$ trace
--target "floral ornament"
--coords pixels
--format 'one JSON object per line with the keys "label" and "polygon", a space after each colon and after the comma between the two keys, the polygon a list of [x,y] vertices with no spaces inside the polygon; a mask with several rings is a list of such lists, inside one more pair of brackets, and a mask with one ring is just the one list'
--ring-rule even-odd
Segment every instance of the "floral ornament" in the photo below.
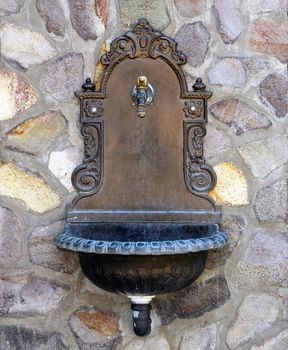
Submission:
{"label": "floral ornament", "polygon": [[84,110],[87,118],[91,118],[100,117],[103,111],[102,101],[96,100],[90,100],[85,103],[85,105]]}
{"label": "floral ornament", "polygon": [[191,101],[185,102],[185,106],[183,110],[185,113],[185,117],[189,118],[189,117],[193,119],[198,118],[202,118],[203,116],[204,109],[203,106],[203,101],[199,100],[201,101]]}

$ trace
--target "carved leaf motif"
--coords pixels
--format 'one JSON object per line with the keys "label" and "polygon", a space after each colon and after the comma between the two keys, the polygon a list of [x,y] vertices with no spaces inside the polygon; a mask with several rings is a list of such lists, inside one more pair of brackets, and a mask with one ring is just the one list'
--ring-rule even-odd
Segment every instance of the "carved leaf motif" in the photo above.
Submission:
{"label": "carved leaf motif", "polygon": [[103,141],[103,131],[102,122],[99,122],[91,124],[84,124],[81,130],[81,132],[84,138],[84,152],[85,158],[82,164],[75,169],[72,175],[72,182],[74,187],[79,191],[81,196],[90,195],[96,193],[99,188],[102,179],[102,175]]}

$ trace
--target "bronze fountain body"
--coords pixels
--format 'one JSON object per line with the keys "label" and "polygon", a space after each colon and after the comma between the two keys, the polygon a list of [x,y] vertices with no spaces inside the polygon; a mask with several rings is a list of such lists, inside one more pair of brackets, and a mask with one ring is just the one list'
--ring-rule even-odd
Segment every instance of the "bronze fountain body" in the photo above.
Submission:
{"label": "bronze fountain body", "polygon": [[203,138],[206,134],[207,112],[207,101],[211,96],[200,78],[195,81],[192,92],[188,90],[182,67],[186,62],[186,56],[177,49],[177,44],[170,38],[154,30],[145,19],[140,19],[133,30],[114,40],[109,51],[99,58],[104,69],[97,90],[89,78],[83,86],[83,92],[75,93],[80,100],[80,112],[81,132],[84,138],[84,161],[72,173],[72,182],[78,193],[72,204],[68,206],[65,230],[55,241],[59,247],[78,252],[83,273],[96,285],[108,291],[127,295],[132,301],[134,332],[140,336],[149,334],[151,328],[150,301],[157,294],[174,292],[190,285],[203,271],[208,250],[220,247],[227,243],[227,236],[220,230],[221,208],[209,197],[208,192],[215,186],[216,176],[212,168],[207,165],[203,157]]}

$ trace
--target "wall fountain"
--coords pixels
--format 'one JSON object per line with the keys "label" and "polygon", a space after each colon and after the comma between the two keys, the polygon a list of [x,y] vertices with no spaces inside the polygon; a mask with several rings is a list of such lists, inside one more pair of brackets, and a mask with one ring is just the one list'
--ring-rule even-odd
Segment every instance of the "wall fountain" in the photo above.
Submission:
{"label": "wall fountain", "polygon": [[154,30],[145,19],[140,19],[133,30],[114,40],[109,51],[100,57],[103,70],[98,89],[89,78],[83,86],[83,92],[75,93],[80,101],[80,112],[81,132],[84,138],[84,161],[72,173],[72,182],[78,193],[72,204],[68,206],[65,231],[56,238],[56,246],[78,252],[82,271],[92,283],[107,291],[124,294],[131,299],[134,330],[138,336],[148,335],[151,329],[150,300],[158,294],[175,292],[188,286],[199,277],[204,268],[207,251],[227,244],[227,236],[220,230],[221,208],[209,197],[208,192],[215,186],[216,176],[212,168],[205,164],[203,156],[203,138],[206,134],[207,112],[207,101],[211,95],[200,78],[196,79],[192,92],[188,90],[182,67],[186,62],[186,56],[177,49],[177,43],[170,38]]}

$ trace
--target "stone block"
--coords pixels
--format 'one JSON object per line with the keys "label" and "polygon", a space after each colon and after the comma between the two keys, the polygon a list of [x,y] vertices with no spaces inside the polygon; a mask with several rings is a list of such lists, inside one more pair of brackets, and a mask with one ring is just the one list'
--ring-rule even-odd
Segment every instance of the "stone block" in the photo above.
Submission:
{"label": "stone block", "polygon": [[193,22],[195,23],[184,24],[179,30],[176,34],[175,40],[178,44],[178,48],[184,52],[187,57],[188,62],[191,66],[196,67],[201,66],[203,63],[208,50],[210,38],[210,34],[207,29],[202,22]]}
{"label": "stone block", "polygon": [[226,97],[216,102],[210,106],[209,110],[213,117],[225,124],[233,129],[234,133],[238,136],[248,131],[260,129],[264,129],[269,128],[272,124],[269,118],[265,115],[255,110],[251,107],[245,102],[235,97]]}

